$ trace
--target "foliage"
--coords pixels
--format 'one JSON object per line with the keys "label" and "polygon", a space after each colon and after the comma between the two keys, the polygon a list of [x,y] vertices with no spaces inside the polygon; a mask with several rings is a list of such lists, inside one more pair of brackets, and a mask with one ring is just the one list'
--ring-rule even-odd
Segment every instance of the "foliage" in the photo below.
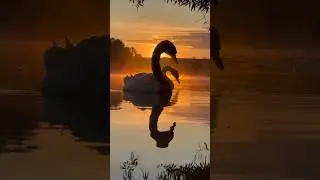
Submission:
{"label": "foliage", "polygon": [[[167,164],[161,164],[157,167],[162,169],[156,176],[156,180],[178,180],[182,179],[187,180],[196,180],[201,179],[203,180],[210,179],[210,161],[206,159],[208,159],[207,155],[204,156],[205,152],[209,152],[208,144],[204,143],[204,145],[199,147],[198,151],[194,154],[194,160],[190,163],[182,165],[176,165],[175,163]],[[121,168],[123,171],[123,180],[134,180],[133,173],[138,164],[138,159],[132,152],[129,160],[122,163]],[[145,171],[140,168],[141,172],[141,176],[143,180],[149,180],[149,171]]]}
{"label": "foliage", "polygon": [[[200,11],[206,13],[210,10],[210,5],[214,8],[216,8],[218,6],[219,2],[219,0],[165,0],[168,4],[169,2],[179,6],[187,6],[192,11]],[[134,3],[137,8],[143,6],[144,4],[144,0],[129,0]]]}
{"label": "foliage", "polygon": [[116,68],[115,67],[119,68],[123,66],[126,62],[128,60],[135,58],[141,58],[141,55],[138,53],[137,52],[135,48],[131,47],[127,47],[120,39],[112,38],[110,40],[110,50],[111,54],[110,59],[110,64],[112,68]]}
{"label": "foliage", "polygon": [[133,173],[138,164],[138,157],[135,156],[133,152],[132,152],[129,160],[126,161],[122,163],[122,164],[120,168],[124,170],[123,175],[123,179],[126,180],[132,180],[133,178]]}

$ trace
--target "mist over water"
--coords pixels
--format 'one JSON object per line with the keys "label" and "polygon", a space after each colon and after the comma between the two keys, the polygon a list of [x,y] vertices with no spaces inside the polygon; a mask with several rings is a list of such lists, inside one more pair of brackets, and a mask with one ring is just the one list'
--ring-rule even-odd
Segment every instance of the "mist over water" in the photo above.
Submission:
{"label": "mist over water", "polygon": [[318,154],[320,139],[319,114],[320,102],[320,90],[319,85],[320,75],[318,70],[320,59],[303,57],[295,58],[251,58],[243,56],[244,57],[225,59],[225,71],[221,73],[213,70],[211,77],[211,119],[215,128],[211,128],[211,148],[215,152],[211,156],[211,161],[214,165],[211,171],[212,178],[222,179],[226,178],[249,179],[317,179],[320,175],[317,169],[320,161]]}

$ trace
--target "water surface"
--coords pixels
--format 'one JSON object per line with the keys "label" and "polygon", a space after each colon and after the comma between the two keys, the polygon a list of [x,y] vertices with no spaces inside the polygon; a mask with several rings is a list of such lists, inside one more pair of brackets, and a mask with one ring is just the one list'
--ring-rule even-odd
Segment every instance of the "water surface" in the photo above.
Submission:
{"label": "water surface", "polygon": [[234,59],[226,62],[226,71],[222,73],[214,72],[211,78],[212,86],[211,115],[216,127],[211,130],[211,159],[212,166],[211,171],[211,177],[215,179],[227,180],[232,179],[271,179],[275,180],[282,179],[290,180],[311,179],[320,179],[320,158],[319,154],[320,148],[320,107],[319,74],[312,68],[318,64],[311,60],[301,66],[302,62],[298,59],[276,60],[252,60],[242,61]]}
{"label": "water surface", "polygon": [[[52,96],[43,97],[39,91],[32,90],[10,89],[1,88],[0,91],[0,180],[23,179],[41,179],[52,180],[57,179],[76,180],[85,178],[102,179],[109,179],[109,165],[108,145],[105,133],[103,137],[101,134],[107,132],[95,127],[103,125],[97,121],[97,117],[92,115],[89,109],[80,111],[79,104],[86,105],[76,100],[68,100]],[[91,136],[95,130],[95,136]],[[86,119],[78,117],[85,117]]]}
{"label": "water surface", "polygon": [[[176,86],[176,90],[173,92],[170,103],[161,110],[161,106],[156,106],[166,98],[154,96],[140,95],[125,93],[121,91],[121,81],[122,76],[113,76],[112,83],[111,99],[113,107],[111,109],[111,157],[110,161],[111,171],[111,179],[122,179],[121,163],[129,159],[131,152],[133,152],[139,157],[139,167],[145,170],[150,170],[150,176],[153,177],[158,172],[157,165],[161,163],[169,163],[184,164],[188,162],[192,162],[200,143],[210,143],[210,93],[208,90],[209,78],[181,79],[181,84]],[[158,122],[149,121],[151,113],[158,118]],[[162,136],[153,132],[157,123],[157,130],[162,132]],[[171,133],[169,128],[172,127],[174,122],[177,124]],[[141,180],[139,168],[136,174]],[[148,127],[151,126],[151,131]]]}

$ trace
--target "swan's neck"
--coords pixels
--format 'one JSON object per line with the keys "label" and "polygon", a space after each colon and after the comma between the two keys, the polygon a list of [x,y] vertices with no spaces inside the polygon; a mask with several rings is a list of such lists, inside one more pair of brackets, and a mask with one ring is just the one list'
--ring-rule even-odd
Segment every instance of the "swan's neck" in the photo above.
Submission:
{"label": "swan's neck", "polygon": [[149,130],[152,132],[157,132],[158,130],[158,125],[157,127],[158,119],[150,118],[149,121]]}
{"label": "swan's neck", "polygon": [[162,81],[165,80],[165,78],[162,72],[160,64],[160,56],[162,52],[157,48],[156,48],[153,53],[152,57],[152,61],[151,66],[153,74],[156,80],[160,82],[164,82]]}
{"label": "swan's neck", "polygon": [[156,106],[152,107],[152,109],[149,120],[149,130],[152,132],[158,132],[158,125],[157,127],[159,117],[163,110],[163,107],[159,105],[154,105]]}

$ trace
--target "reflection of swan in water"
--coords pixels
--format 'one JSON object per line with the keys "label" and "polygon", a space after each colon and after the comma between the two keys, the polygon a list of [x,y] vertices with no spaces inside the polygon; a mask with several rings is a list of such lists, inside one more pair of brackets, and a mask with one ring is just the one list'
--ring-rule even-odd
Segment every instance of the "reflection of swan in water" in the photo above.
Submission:
{"label": "reflection of swan in water", "polygon": [[173,132],[176,125],[176,122],[173,122],[172,127],[171,125],[170,130],[166,131],[159,131],[158,128],[158,123],[159,117],[163,110],[163,106],[153,106],[152,109],[149,121],[149,125],[150,135],[157,143],[157,147],[161,148],[165,148],[169,146],[170,140],[171,142],[174,136],[174,132]]}
{"label": "reflection of swan in water", "polygon": [[163,110],[165,106],[172,106],[176,104],[178,100],[179,91],[177,91],[172,97],[172,92],[168,93],[159,94],[149,93],[125,92],[124,93],[123,98],[125,101],[129,101],[134,105],[138,107],[143,110],[147,107],[152,107],[151,114],[149,120],[149,125],[150,135],[157,143],[157,147],[164,148],[168,147],[170,141],[173,139],[174,135],[174,129],[176,125],[175,121],[168,131],[162,131],[162,132],[158,130],[158,121],[159,117]]}
{"label": "reflection of swan in water", "polygon": [[177,103],[178,99],[179,91],[176,91],[174,94],[173,98],[172,96],[172,92],[164,94],[156,94],[148,93],[128,92],[124,92],[123,96],[123,100],[131,102],[134,105],[138,107],[153,107],[159,105],[163,107],[170,106],[171,106]]}
{"label": "reflection of swan in water", "polygon": [[152,109],[151,114],[149,120],[149,125],[150,135],[155,141],[156,139],[156,146],[160,148],[164,148],[168,147],[170,142],[174,137],[174,129],[176,125],[176,122],[173,123],[173,124],[168,131],[159,131],[158,128],[158,123],[159,117],[162,112],[164,108],[164,107],[160,105],[160,106],[159,105],[152,107]]}
{"label": "reflection of swan in water", "polygon": [[[156,93],[171,92],[174,87],[172,82],[171,81],[165,74],[161,69],[160,64],[160,57],[162,53],[165,53],[169,55],[174,59],[177,64],[178,62],[176,58],[177,51],[175,45],[171,42],[167,40],[164,40],[159,43],[155,48],[152,57],[152,70],[153,78],[151,78],[150,74],[146,73],[140,73],[133,76],[126,76],[124,79],[124,85],[123,90],[126,91],[145,92],[152,93]],[[173,73],[173,77],[174,75],[176,79],[178,74]],[[155,80],[158,83],[154,83]]]}

